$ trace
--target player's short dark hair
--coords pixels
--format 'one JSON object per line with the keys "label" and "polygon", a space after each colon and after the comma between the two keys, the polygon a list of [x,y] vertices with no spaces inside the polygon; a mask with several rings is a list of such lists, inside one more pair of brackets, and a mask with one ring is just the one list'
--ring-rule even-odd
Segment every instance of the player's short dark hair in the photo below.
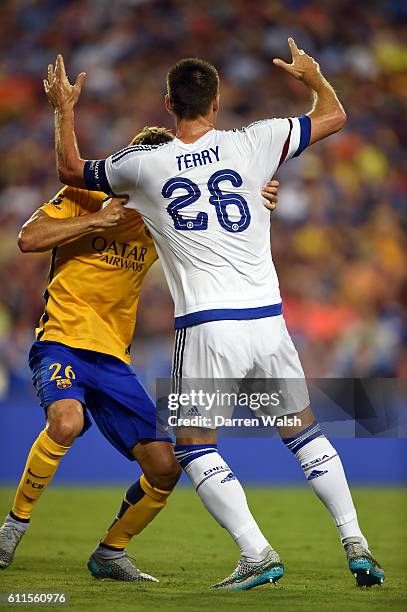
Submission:
{"label": "player's short dark hair", "polygon": [[209,63],[203,60],[195,58],[190,58],[186,59],[182,59],[172,66],[167,75],[167,86],[168,94],[171,100],[173,111],[178,118],[193,119],[207,114],[214,99],[218,95],[219,89],[219,76],[215,67]]}
{"label": "player's short dark hair", "polygon": [[150,126],[145,126],[142,131],[135,136],[132,140],[130,144],[133,145],[155,145],[160,144],[171,141],[174,137],[172,133],[164,127]]}

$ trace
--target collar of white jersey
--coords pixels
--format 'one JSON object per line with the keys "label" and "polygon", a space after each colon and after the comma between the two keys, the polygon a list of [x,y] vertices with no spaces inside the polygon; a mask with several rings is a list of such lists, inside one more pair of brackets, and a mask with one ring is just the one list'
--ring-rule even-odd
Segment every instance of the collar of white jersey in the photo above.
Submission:
{"label": "collar of white jersey", "polygon": [[188,149],[192,149],[202,145],[215,131],[215,128],[213,128],[210,130],[198,139],[192,143],[185,143],[181,140],[176,137],[174,138],[172,142],[183,148]]}

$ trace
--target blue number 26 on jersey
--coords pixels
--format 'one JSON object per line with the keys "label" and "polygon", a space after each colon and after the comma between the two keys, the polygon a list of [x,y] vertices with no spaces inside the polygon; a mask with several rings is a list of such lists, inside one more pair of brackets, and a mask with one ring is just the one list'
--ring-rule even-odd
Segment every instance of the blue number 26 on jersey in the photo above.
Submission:
{"label": "blue number 26 on jersey", "polygon": [[[220,187],[220,182],[229,181],[236,189],[242,185],[242,177],[232,169],[223,169],[212,174],[208,181],[208,189],[211,195],[209,199],[210,204],[215,207],[219,223],[227,232],[242,232],[249,226],[251,218],[247,201],[240,194],[223,192]],[[186,218],[180,213],[183,209],[196,202],[201,197],[201,192],[197,184],[185,177],[174,177],[166,182],[162,190],[163,197],[167,199],[172,197],[175,191],[182,189],[186,193],[177,197],[167,206],[167,210],[173,220],[175,229],[180,230],[206,230],[208,226],[208,214],[200,211],[195,218]],[[240,214],[240,219],[232,222],[228,215],[227,207],[232,204],[238,207]]]}

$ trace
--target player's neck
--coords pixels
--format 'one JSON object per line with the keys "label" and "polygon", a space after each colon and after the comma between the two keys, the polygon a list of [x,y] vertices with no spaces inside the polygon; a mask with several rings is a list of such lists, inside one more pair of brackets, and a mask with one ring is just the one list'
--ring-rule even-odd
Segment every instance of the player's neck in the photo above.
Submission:
{"label": "player's neck", "polygon": [[176,119],[176,137],[184,143],[189,144],[193,143],[198,140],[208,132],[214,129],[215,125],[213,114],[204,117],[202,116],[192,120],[184,119]]}

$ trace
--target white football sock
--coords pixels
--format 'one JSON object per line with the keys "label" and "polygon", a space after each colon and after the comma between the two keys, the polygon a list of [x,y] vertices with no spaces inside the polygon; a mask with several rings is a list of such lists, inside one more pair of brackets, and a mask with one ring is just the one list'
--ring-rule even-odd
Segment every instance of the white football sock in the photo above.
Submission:
{"label": "white football sock", "polygon": [[228,531],[238,546],[243,557],[250,561],[259,561],[265,556],[261,554],[269,544],[257,525],[248,507],[245,494],[241,485],[219,453],[215,451],[193,459],[185,466],[185,470],[207,510],[211,513],[217,522]]}
{"label": "white football sock", "polygon": [[323,434],[302,445],[295,453],[300,463],[309,484],[315,493],[329,510],[339,531],[341,541],[348,537],[356,537],[361,539],[362,545],[368,548],[367,542],[359,526],[356,512],[341,461],[335,449]]}

